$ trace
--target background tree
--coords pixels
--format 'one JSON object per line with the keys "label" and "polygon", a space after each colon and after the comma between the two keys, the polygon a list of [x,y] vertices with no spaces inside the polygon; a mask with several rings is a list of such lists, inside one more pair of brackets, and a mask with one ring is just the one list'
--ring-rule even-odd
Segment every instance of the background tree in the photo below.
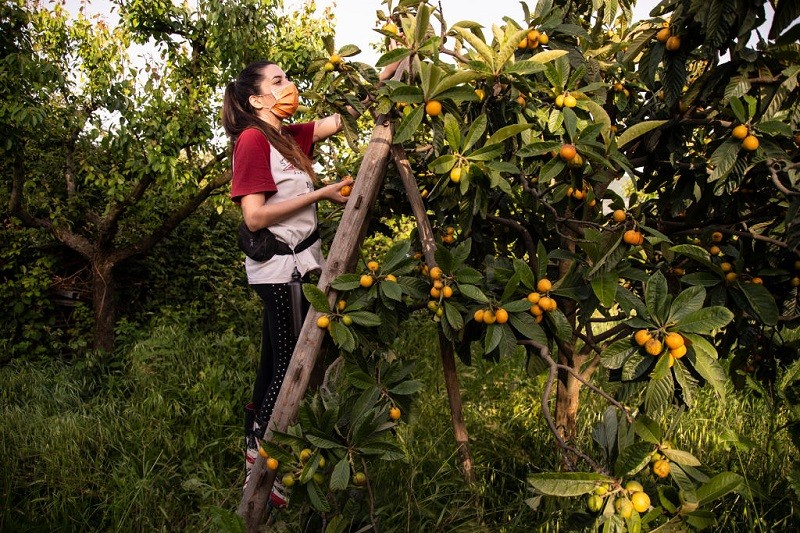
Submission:
{"label": "background tree", "polygon": [[[218,119],[221,91],[243,66],[259,57],[281,63],[290,75],[302,73],[321,42],[306,39],[306,34],[322,35],[331,31],[327,14],[317,19],[310,4],[292,15],[281,15],[282,2],[255,0],[244,2],[198,2],[194,8],[169,2],[116,1],[120,25],[111,28],[102,18],[91,19],[80,13],[73,19],[61,6],[27,8],[23,2],[4,3],[4,78],[10,84],[3,106],[3,125],[8,132],[3,169],[10,223],[41,229],[89,265],[88,273],[94,321],[94,348],[112,350],[114,342],[117,266],[129,259],[143,256],[210,197],[222,194],[230,179],[227,142],[220,134]],[[149,57],[143,65],[131,60],[129,50],[134,43],[145,46]],[[16,72],[20,83],[10,83]]]}

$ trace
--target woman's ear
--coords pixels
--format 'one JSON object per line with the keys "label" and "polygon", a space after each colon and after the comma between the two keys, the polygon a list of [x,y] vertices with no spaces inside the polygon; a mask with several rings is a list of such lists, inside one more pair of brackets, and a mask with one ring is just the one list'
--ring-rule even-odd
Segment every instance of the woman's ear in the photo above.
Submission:
{"label": "woman's ear", "polygon": [[253,95],[249,96],[249,102],[251,106],[255,109],[260,109],[264,106],[263,105],[261,101],[260,95]]}

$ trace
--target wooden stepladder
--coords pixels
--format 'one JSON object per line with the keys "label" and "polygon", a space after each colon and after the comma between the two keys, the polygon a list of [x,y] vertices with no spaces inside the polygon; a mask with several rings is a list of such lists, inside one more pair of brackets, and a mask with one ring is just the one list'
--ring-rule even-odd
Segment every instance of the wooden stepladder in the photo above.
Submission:
{"label": "wooden stepladder", "polygon": [[[331,306],[337,301],[337,293],[329,285],[336,277],[353,269],[368,225],[368,216],[380,190],[391,155],[403,181],[418,227],[424,256],[429,268],[436,265],[434,255],[436,245],[432,229],[420,194],[403,148],[392,144],[393,132],[392,124],[387,117],[378,117],[368,146],[340,223],[340,227],[357,229],[357,231],[340,231],[336,233],[329,252],[326,265],[317,287],[327,294]],[[274,409],[265,438],[269,440],[273,431],[286,431],[297,415],[300,403],[306,391],[327,331],[316,326],[316,321],[320,313],[312,308],[306,317]],[[474,478],[466,428],[462,416],[461,399],[452,343],[440,334],[439,342],[454,432],[466,481],[471,483]],[[244,519],[248,533],[258,532],[277,471],[267,470],[265,459],[259,455],[254,465],[237,512]]]}

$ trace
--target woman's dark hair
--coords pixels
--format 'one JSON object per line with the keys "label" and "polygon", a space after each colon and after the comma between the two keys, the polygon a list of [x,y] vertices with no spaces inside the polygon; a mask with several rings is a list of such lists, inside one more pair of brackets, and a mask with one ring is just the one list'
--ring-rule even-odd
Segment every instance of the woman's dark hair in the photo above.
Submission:
{"label": "woman's dark hair", "polygon": [[291,135],[281,135],[276,128],[259,118],[249,100],[250,96],[260,94],[260,86],[264,78],[264,68],[275,63],[267,61],[258,61],[250,64],[239,74],[238,78],[227,85],[224,95],[222,110],[222,125],[234,144],[242,132],[249,128],[257,128],[265,135],[269,143],[273,146],[291,163],[296,167],[304,171],[316,182],[316,177],[311,159],[303,151]]}

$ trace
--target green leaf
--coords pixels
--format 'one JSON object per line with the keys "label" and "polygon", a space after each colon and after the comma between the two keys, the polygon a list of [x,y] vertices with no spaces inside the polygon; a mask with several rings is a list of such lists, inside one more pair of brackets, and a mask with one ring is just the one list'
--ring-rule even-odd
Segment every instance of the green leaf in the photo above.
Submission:
{"label": "green leaf", "polygon": [[642,415],[634,421],[634,430],[643,440],[652,444],[659,445],[663,439],[663,432],[658,423],[646,415]]}
{"label": "green leaf", "polygon": [[741,101],[738,97],[734,97],[729,99],[729,104],[735,116],[740,123],[747,123],[749,119],[748,113],[746,111]]}
{"label": "green leaf", "polygon": [[721,328],[728,324],[734,317],[733,313],[726,308],[719,306],[714,306],[700,309],[689,314],[677,322],[678,330],[684,333],[692,333],[707,334],[716,329]]}
{"label": "green leaf", "polygon": [[389,51],[381,56],[376,63],[374,67],[381,68],[406,58],[410,55],[412,51],[406,48],[398,48]]}
{"label": "green leaf", "polygon": [[487,326],[487,327],[484,345],[484,353],[489,354],[498,347],[502,339],[502,329],[499,325],[495,324],[491,324]]}
{"label": "green leaf", "polygon": [[527,288],[531,290],[535,290],[536,282],[533,272],[528,264],[524,261],[514,257],[514,271],[519,277],[521,283]]}
{"label": "green leaf", "polygon": [[376,314],[371,312],[365,311],[355,311],[347,314],[353,321],[356,324],[367,327],[374,327],[380,325],[381,321],[380,317]]}
{"label": "green leaf", "polygon": [[336,277],[331,283],[331,287],[338,291],[349,291],[360,287],[360,274],[343,274]]}
{"label": "green leaf", "polygon": [[330,489],[334,491],[345,490],[349,484],[350,474],[350,465],[346,454],[342,459],[337,462],[331,474],[329,485]]}
{"label": "green leaf", "polygon": [[486,115],[484,113],[474,120],[465,138],[463,147],[461,147],[461,151],[464,152],[468,151],[474,144],[478,142],[485,132],[488,120]]}
{"label": "green leaf", "polygon": [[619,283],[619,274],[615,271],[609,271],[598,276],[591,280],[591,284],[593,291],[604,307],[609,308],[614,304]]}
{"label": "green leaf", "polygon": [[538,323],[536,323],[535,319],[530,313],[524,312],[526,313],[512,313],[509,317],[509,323],[524,337],[539,342],[540,344],[547,345],[548,341],[547,337],[544,331]]}
{"label": "green leaf", "polygon": [[464,323],[463,318],[460,313],[457,307],[452,304],[448,302],[444,302],[444,315],[448,323],[453,330],[459,331],[464,328]]}
{"label": "green leaf", "polygon": [[682,465],[689,466],[700,466],[701,462],[693,455],[690,452],[668,448],[661,449],[661,451],[669,460]]}
{"label": "green leaf", "polygon": [[454,26],[452,29],[456,31],[459,35],[471,45],[487,64],[492,71],[494,72],[496,66],[495,63],[495,55],[492,49],[480,38],[470,31],[462,27]]}
{"label": "green leaf", "polygon": [[461,293],[466,297],[480,303],[489,303],[488,297],[476,286],[468,284],[458,284],[458,288]]}
{"label": "green leaf", "polygon": [[614,472],[616,477],[628,477],[640,471],[648,464],[654,448],[653,444],[646,442],[637,442],[621,450],[614,466]]}
{"label": "green leaf", "polygon": [[410,395],[414,394],[418,392],[424,388],[424,384],[420,381],[416,380],[409,380],[398,383],[399,384],[391,388],[389,391],[392,395]]}
{"label": "green leaf", "polygon": [[554,326],[556,335],[560,340],[569,341],[572,337],[572,326],[563,313],[559,309],[545,313],[547,314],[547,318]]}
{"label": "green leaf", "polygon": [[309,283],[305,283],[302,288],[305,296],[315,310],[321,313],[330,313],[331,309],[326,295],[318,288],[314,285]]}
{"label": "green leaf", "polygon": [[663,324],[666,317],[669,293],[669,289],[666,279],[660,271],[658,271],[651,276],[646,285],[645,296],[645,300],[650,316],[659,324]]}
{"label": "green leaf", "polygon": [[536,141],[529,143],[516,152],[517,157],[533,157],[547,154],[555,150],[559,150],[563,143],[559,141]]}
{"label": "green leaf", "polygon": [[749,308],[748,310],[762,322],[767,325],[773,326],[777,324],[779,317],[779,311],[772,293],[762,285],[754,283],[745,283],[739,285],[738,289],[744,296],[747,302]]}
{"label": "green leaf", "polygon": [[424,106],[418,106],[402,119],[397,127],[393,142],[396,144],[401,144],[411,139],[420,126],[424,117]]}
{"label": "green leaf", "polygon": [[682,245],[677,245],[670,248],[670,251],[690,258],[698,262],[712,270],[719,267],[710,260],[710,256],[709,251],[699,246],[686,244]]}
{"label": "green leaf", "polygon": [[682,291],[675,299],[671,305],[667,323],[679,322],[688,315],[701,309],[705,300],[706,294],[706,290],[701,286],[695,286]]}
{"label": "green leaf", "polygon": [[446,141],[454,151],[461,151],[461,140],[462,142],[460,125],[454,114],[447,113],[444,118],[444,132]]}
{"label": "green leaf", "polygon": [[314,446],[321,449],[343,449],[344,447],[339,443],[326,438],[324,438],[311,434],[306,434],[306,440]]}
{"label": "green leaf", "polygon": [[734,167],[736,163],[741,145],[741,142],[735,139],[728,139],[719,146],[712,154],[709,159],[709,163],[713,169],[708,181],[711,182],[726,178]]}
{"label": "green leaf", "polygon": [[697,394],[698,386],[697,380],[691,375],[686,366],[688,364],[686,359],[683,358],[676,361],[673,367],[673,371],[676,381],[681,388],[681,397],[688,408],[693,408],[695,404],[695,399]]}
{"label": "green leaf", "polygon": [[738,489],[744,484],[743,478],[739,475],[732,472],[722,472],[711,479],[696,490],[699,505],[705,505]]}
{"label": "green leaf", "polygon": [[560,174],[566,167],[566,162],[559,157],[553,157],[544,166],[540,172],[539,181],[544,183],[548,182]]}
{"label": "green leaf", "polygon": [[618,148],[621,148],[637,138],[663,125],[669,121],[665,120],[655,120],[653,121],[646,121],[636,124],[625,130],[622,134],[617,137],[617,144]]}
{"label": "green leaf", "polygon": [[613,479],[605,475],[594,473],[574,472],[552,473],[545,473],[533,474],[528,476],[528,482],[540,493],[553,496],[568,497],[578,496],[592,492],[597,485],[612,483]]}
{"label": "green leaf", "polygon": [[389,299],[397,302],[401,302],[403,294],[402,288],[400,284],[396,282],[384,280],[380,282],[379,289],[384,296]]}
{"label": "green leaf", "polygon": [[528,60],[541,64],[548,63],[568,54],[568,50],[548,50],[536,54]]}
{"label": "green leaf", "polygon": [[[486,144],[488,145],[500,143],[512,137],[513,137],[526,130],[534,127],[534,124],[513,124],[503,127],[498,130],[487,139]],[[553,144],[560,146],[560,143],[554,142]]]}
{"label": "green leaf", "polygon": [[355,338],[349,328],[338,321],[332,321],[330,325],[330,332],[335,344],[342,350],[347,352],[351,352],[355,350],[356,344]]}
{"label": "green leaf", "polygon": [[601,364],[605,367],[611,369],[616,369],[621,368],[627,359],[637,350],[637,346],[633,345],[630,338],[623,338],[606,347],[601,353]]}
{"label": "green leaf", "polygon": [[316,510],[320,512],[330,512],[330,506],[321,487],[314,481],[311,481],[305,484],[311,505]]}
{"label": "green leaf", "polygon": [[[726,393],[726,375],[724,370],[717,360],[713,358],[704,351],[698,350],[697,342],[692,346],[694,354],[694,359],[693,363],[695,369],[714,389],[718,393],[720,397],[724,397]],[[689,353],[686,357],[690,357]]]}
{"label": "green leaf", "polygon": [[430,163],[429,163],[428,167],[430,171],[436,174],[444,174],[450,171],[455,165],[458,160],[456,156],[449,154],[439,157]]}
{"label": "green leaf", "polygon": [[628,358],[623,367],[621,378],[624,381],[633,381],[638,379],[644,375],[653,365],[654,357],[647,355],[643,355],[641,351],[637,350]]}
{"label": "green leaf", "polygon": [[659,410],[670,404],[674,395],[674,382],[671,374],[668,374],[660,379],[652,379],[648,384],[645,395],[645,409],[648,414],[653,415]]}

